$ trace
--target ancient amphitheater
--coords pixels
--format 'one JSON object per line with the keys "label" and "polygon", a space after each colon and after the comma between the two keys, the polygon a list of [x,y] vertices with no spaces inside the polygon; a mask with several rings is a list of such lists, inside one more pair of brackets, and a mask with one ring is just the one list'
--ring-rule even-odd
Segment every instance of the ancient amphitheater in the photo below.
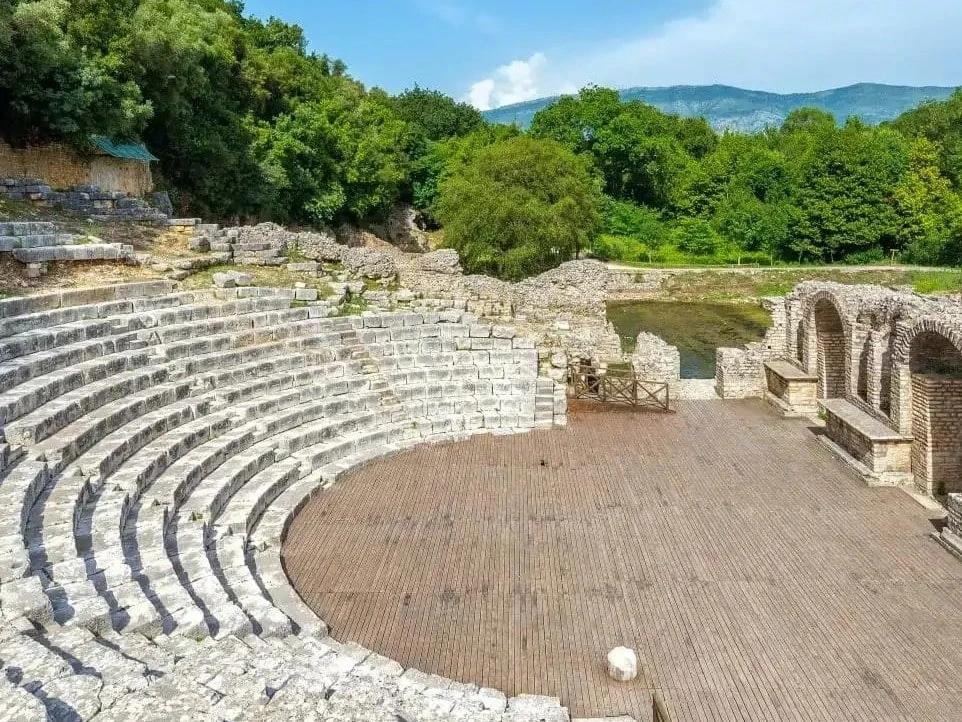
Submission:
{"label": "ancient amphitheater", "polygon": [[[648,720],[961,719],[962,630],[962,479],[962,307],[956,302],[864,286],[805,284],[769,305],[775,322],[765,342],[746,349],[720,349],[716,387],[725,401],[679,401],[674,414],[568,412],[562,371],[568,360],[586,353],[577,323],[555,327],[550,348],[462,309],[494,297],[342,316],[337,305],[287,289],[243,287],[184,292],[165,280],[0,299],[0,423],[3,427],[0,536],[0,720],[324,720],[565,722],[573,717]],[[634,684],[607,679],[603,651],[623,642],[638,649],[642,674]],[[577,346],[567,354],[556,345],[569,333]]]}
{"label": "ancient amphitheater", "polygon": [[528,696],[514,697],[418,672],[350,643],[337,644],[289,586],[278,556],[287,523],[298,506],[357,464],[416,444],[486,431],[508,432],[554,423],[555,384],[537,376],[536,350],[508,328],[486,326],[459,312],[386,314],[337,319],[325,303],[296,307],[293,291],[237,289],[208,293],[172,293],[169,282],[158,282],[42,295],[0,302],[1,413],[5,429],[0,597],[0,662],[3,668],[2,719],[234,719],[244,714],[264,719],[410,720],[539,720],[565,717],[557,700]]}

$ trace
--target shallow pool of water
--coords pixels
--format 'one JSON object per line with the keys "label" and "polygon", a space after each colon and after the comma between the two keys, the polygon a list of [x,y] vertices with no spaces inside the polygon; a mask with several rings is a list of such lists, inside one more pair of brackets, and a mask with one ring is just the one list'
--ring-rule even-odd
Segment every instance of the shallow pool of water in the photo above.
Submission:
{"label": "shallow pool of water", "polygon": [[612,302],[608,306],[608,318],[614,325],[621,339],[623,349],[629,353],[633,350],[637,334],[642,331],[652,333],[679,348],[682,378],[713,378],[715,374],[715,352],[718,347],[739,347],[749,342],[762,340],[771,323],[770,314],[763,308],[753,304],[737,304],[659,301]]}

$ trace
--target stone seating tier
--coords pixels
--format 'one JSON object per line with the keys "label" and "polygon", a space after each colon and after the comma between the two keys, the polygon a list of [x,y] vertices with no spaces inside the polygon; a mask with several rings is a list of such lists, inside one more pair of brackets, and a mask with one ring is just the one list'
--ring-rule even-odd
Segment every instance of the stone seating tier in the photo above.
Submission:
{"label": "stone seating tier", "polygon": [[169,284],[137,284],[0,301],[0,420],[3,428],[0,543],[0,719],[299,719],[563,721],[569,716],[557,699],[522,695],[509,699],[499,692],[420,673],[350,643],[338,643],[289,585],[280,554],[291,518],[307,501],[360,463],[419,444],[483,432],[510,433],[564,421],[555,383],[537,376],[537,353],[531,343],[458,311],[389,313],[340,318],[322,301],[292,308],[293,290],[241,289],[176,294]]}

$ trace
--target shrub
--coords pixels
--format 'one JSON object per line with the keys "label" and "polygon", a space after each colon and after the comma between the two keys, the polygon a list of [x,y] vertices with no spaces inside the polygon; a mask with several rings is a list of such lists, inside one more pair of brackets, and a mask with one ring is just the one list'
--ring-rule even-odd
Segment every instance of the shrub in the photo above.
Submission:
{"label": "shrub", "polygon": [[572,258],[593,239],[599,220],[600,193],[585,161],[554,141],[521,136],[487,146],[441,182],[436,214],[445,228],[445,244],[457,250],[468,273],[483,273],[514,280],[542,272]]}

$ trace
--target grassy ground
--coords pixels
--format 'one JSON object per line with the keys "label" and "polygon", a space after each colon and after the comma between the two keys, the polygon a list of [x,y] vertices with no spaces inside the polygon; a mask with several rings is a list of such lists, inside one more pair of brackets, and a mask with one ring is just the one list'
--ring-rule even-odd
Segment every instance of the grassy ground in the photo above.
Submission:
{"label": "grassy ground", "polygon": [[746,274],[721,271],[682,271],[672,275],[663,282],[661,296],[679,300],[696,301],[702,300],[721,301],[750,300],[768,296],[782,296],[791,291],[797,284],[807,280],[832,281],[849,284],[875,284],[926,293],[962,293],[962,270],[949,269],[935,270],[922,270],[893,267],[889,269],[856,270],[820,269],[759,269]]}

